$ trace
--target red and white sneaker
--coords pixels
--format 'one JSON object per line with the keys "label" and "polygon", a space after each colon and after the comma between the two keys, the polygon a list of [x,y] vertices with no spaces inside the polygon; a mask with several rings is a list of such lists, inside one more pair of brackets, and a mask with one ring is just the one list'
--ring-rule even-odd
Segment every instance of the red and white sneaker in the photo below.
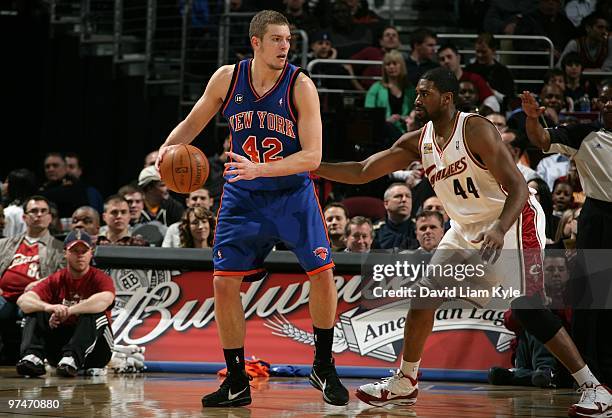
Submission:
{"label": "red and white sneaker", "polygon": [[355,393],[356,397],[362,401],[373,406],[382,406],[390,404],[407,406],[412,405],[416,402],[418,391],[418,382],[410,377],[405,375],[400,370],[396,370],[391,377],[383,379],[382,382],[373,383],[360,386]]}
{"label": "red and white sneaker", "polygon": [[608,418],[612,417],[612,392],[606,385],[598,385],[594,386],[591,384],[585,383],[577,391],[582,393],[580,401],[569,408],[568,415],[571,417]]}

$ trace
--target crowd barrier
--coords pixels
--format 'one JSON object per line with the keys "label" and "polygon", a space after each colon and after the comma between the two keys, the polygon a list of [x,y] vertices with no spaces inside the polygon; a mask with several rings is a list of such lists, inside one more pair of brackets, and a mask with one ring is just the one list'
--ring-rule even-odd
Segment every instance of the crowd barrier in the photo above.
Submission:
{"label": "crowd barrier", "polygon": [[[116,344],[135,344],[145,347],[148,371],[212,373],[224,367],[214,314],[212,255],[211,250],[100,246],[96,250],[95,259],[98,267],[107,271],[114,278],[117,294],[113,315],[113,329]],[[278,251],[271,254],[265,262],[270,274],[265,280],[242,284],[242,298],[247,324],[246,357],[255,356],[276,365],[308,366],[312,362],[314,341],[308,309],[309,282],[291,252]],[[337,323],[335,327],[333,349],[339,372],[342,376],[378,377],[388,375],[390,369],[397,367],[401,354],[406,308],[402,301],[367,308],[363,304],[360,290],[362,257],[358,254],[338,253],[333,255],[336,265],[334,275],[338,291]],[[510,367],[510,343],[514,335],[503,327],[502,311],[466,308],[440,309],[437,313],[432,336],[428,339],[421,365],[423,379],[440,380],[485,381],[488,368],[495,365]]]}

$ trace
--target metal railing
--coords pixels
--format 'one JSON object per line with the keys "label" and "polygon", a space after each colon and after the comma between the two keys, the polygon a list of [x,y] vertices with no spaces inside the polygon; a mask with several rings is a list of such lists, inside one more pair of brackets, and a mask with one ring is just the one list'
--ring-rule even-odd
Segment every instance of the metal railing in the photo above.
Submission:
{"label": "metal railing", "polygon": [[[547,46],[547,50],[518,50],[514,49],[510,50],[500,48],[496,50],[496,54],[500,56],[508,55],[525,56],[538,56],[547,57],[548,65],[507,64],[507,67],[511,70],[531,70],[543,73],[554,66],[554,46],[550,38],[543,36],[511,35],[495,35],[495,40],[526,41],[542,42]],[[473,40],[477,38],[478,34],[437,34],[438,39],[469,40]],[[543,76],[538,79],[514,79],[515,83],[520,84],[541,84]],[[475,54],[475,49],[459,49],[460,54]]]}

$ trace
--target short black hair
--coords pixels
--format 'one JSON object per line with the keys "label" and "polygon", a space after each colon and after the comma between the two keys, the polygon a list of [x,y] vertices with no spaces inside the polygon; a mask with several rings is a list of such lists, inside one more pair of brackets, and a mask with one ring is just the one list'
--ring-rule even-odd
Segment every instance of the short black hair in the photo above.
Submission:
{"label": "short black hair", "polygon": [[436,39],[436,34],[430,30],[426,28],[418,28],[411,34],[410,39],[411,47],[414,48],[416,44],[422,44],[427,38],[431,38]]}
{"label": "short black hair", "polygon": [[438,54],[442,51],[446,49],[451,49],[456,55],[460,55],[458,48],[452,43],[450,42],[446,42],[439,47],[437,51]]}
{"label": "short black hair", "polygon": [[565,74],[563,70],[559,68],[553,68],[548,70],[547,70],[545,74],[544,73],[543,82],[547,85],[553,77],[558,76],[565,76]]}
{"label": "short black hair", "polygon": [[454,73],[443,67],[437,67],[426,72],[420,79],[432,81],[437,89],[442,93],[451,92],[455,102],[458,96],[459,86],[459,82],[456,77]]}
{"label": "short black hair", "polygon": [[591,26],[595,25],[596,21],[600,19],[606,21],[606,23],[609,23],[605,16],[599,12],[595,11],[583,18],[582,22],[581,22],[585,29],[588,26],[593,27]]}
{"label": "short black hair", "polygon": [[561,67],[564,71],[567,65],[574,64],[580,64],[584,69],[584,65],[583,63],[580,55],[576,52],[569,52],[562,58],[561,63]]}

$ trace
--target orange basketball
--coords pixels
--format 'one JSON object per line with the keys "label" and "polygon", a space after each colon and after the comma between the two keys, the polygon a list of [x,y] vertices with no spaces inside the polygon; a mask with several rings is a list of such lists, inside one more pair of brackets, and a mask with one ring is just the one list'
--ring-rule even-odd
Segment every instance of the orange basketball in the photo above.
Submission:
{"label": "orange basketball", "polygon": [[204,153],[198,148],[194,146],[185,144],[181,144],[164,153],[160,168],[160,173],[161,179],[170,190],[180,193],[189,193],[202,187],[206,180],[209,174],[209,163]]}

